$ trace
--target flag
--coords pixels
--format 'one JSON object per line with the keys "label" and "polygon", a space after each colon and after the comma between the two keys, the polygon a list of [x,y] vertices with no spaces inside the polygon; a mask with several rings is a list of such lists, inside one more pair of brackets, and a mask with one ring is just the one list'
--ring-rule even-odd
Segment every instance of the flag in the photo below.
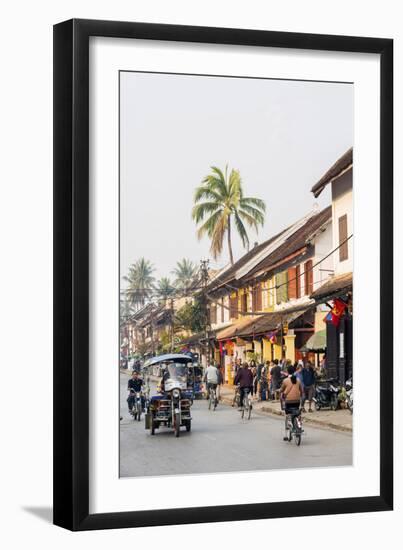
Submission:
{"label": "flag", "polygon": [[267,336],[269,340],[272,344],[275,344],[276,342],[276,331],[271,331],[273,332],[270,332]]}
{"label": "flag", "polygon": [[332,322],[333,325],[337,327],[339,325],[340,319],[344,312],[347,306],[347,304],[342,300],[338,298],[336,298],[333,302],[333,308],[329,311],[324,320],[326,322]]}

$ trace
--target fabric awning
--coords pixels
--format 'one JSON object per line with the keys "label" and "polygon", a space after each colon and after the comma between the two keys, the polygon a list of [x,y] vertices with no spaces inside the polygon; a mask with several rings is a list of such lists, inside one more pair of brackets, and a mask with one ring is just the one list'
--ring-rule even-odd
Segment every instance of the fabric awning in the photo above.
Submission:
{"label": "fabric awning", "polygon": [[326,330],[322,330],[315,333],[309,338],[304,347],[308,350],[311,351],[325,351],[326,347]]}

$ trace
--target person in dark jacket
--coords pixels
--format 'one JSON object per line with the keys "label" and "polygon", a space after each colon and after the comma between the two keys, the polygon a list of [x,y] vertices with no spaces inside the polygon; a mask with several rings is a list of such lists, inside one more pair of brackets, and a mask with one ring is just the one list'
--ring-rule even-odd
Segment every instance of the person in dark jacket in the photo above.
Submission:
{"label": "person in dark jacket", "polygon": [[247,363],[244,363],[239,369],[235,377],[234,384],[237,385],[239,384],[240,390],[240,405],[242,405],[244,396],[246,392],[253,392],[253,376],[251,371],[249,368]]}
{"label": "person in dark jacket", "polygon": [[306,413],[304,405],[307,399],[309,403],[309,407],[308,412],[313,412],[312,407],[312,403],[314,395],[314,391],[316,378],[314,369],[311,363],[308,360],[301,371],[301,375],[303,386],[304,392],[304,396],[302,402],[302,411]]}

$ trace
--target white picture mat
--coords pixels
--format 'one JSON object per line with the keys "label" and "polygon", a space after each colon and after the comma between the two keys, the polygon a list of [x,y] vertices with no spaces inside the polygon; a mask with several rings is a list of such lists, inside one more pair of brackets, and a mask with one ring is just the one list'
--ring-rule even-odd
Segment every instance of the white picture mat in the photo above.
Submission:
{"label": "white picture mat", "polygon": [[[93,37],[90,43],[90,346],[90,513],[233,504],[239,504],[240,486],[248,487],[242,503],[271,502],[379,495],[379,303],[379,88],[379,55],[318,52],[248,47],[188,44]],[[130,70],[316,80],[354,82],[354,374],[355,396],[353,466],[347,467],[279,471],[185,475],[119,479],[119,385],[118,368],[119,346],[119,237],[118,70]],[[211,480],[215,488],[212,502]],[[301,476],[311,482],[301,482]]]}

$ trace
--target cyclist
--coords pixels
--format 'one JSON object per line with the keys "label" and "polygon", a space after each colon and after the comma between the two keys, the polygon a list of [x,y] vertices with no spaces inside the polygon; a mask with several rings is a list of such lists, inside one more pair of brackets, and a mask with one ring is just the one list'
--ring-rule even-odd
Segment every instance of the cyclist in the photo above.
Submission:
{"label": "cyclist", "polygon": [[245,393],[248,392],[248,393],[253,391],[253,376],[251,371],[247,363],[243,363],[243,364],[238,370],[235,377],[234,382],[235,386],[239,384],[240,394],[240,400],[239,402],[240,406],[240,410],[241,410]]}
{"label": "cyclist", "polygon": [[[303,389],[301,383],[295,374],[295,367],[291,365],[287,368],[288,375],[283,381],[280,390],[280,394],[284,402],[284,407],[286,418],[286,426],[287,424],[287,416],[293,414],[297,409],[299,412],[301,399],[303,396]],[[284,440],[287,440],[287,437],[284,437]]]}
{"label": "cyclist", "polygon": [[220,373],[217,367],[213,365],[209,364],[207,368],[204,376],[204,380],[206,384],[207,388],[207,400],[209,397],[210,393],[210,389],[213,389],[215,393],[217,400],[217,387],[220,380]]}

